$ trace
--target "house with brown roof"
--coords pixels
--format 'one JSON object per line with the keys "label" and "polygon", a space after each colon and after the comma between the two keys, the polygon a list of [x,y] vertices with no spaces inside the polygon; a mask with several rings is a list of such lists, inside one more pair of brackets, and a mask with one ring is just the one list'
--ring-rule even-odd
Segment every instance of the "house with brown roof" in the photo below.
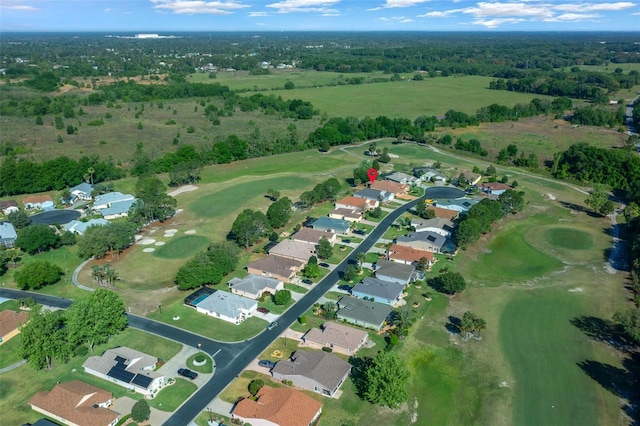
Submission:
{"label": "house with brown roof", "polygon": [[271,371],[274,380],[280,381],[285,380],[291,380],[295,386],[319,393],[325,396],[333,397],[348,376],[351,370],[351,365],[336,355],[322,351],[310,351],[298,350],[292,354],[290,359],[277,362]]}
{"label": "house with brown roof", "polygon": [[368,341],[368,333],[362,330],[336,323],[330,322],[326,322],[319,328],[313,328],[306,333],[301,339],[306,345],[317,349],[321,349],[325,347],[331,348],[333,352],[337,352],[346,355],[355,355],[358,350]]}
{"label": "house with brown roof", "polygon": [[42,195],[36,195],[25,197],[22,201],[24,206],[26,210],[37,209],[41,209],[54,208],[54,204],[52,199],[49,195],[46,194]]}
{"label": "house with brown roof", "polygon": [[278,256],[268,256],[266,257],[247,264],[247,271],[251,274],[273,278],[288,283],[296,276],[295,275],[301,271],[305,264],[303,262]]}
{"label": "house with brown roof", "polygon": [[316,230],[308,227],[304,227],[290,237],[295,241],[305,242],[311,244],[317,245],[321,238],[325,237],[332,245],[336,243],[337,239],[337,235],[333,232]]}
{"label": "house with brown roof", "polygon": [[0,345],[1,345],[15,336],[20,333],[19,327],[28,320],[28,313],[24,311],[18,312],[11,310],[4,310],[0,312]]}
{"label": "house with brown roof", "polygon": [[113,396],[110,392],[79,380],[72,381],[58,384],[50,391],[37,392],[29,401],[32,409],[67,425],[80,426],[113,426],[119,421],[120,414],[107,408],[112,404]]}
{"label": "house with brown roof", "polygon": [[18,203],[14,200],[6,200],[4,201],[0,201],[0,209],[5,215],[9,215],[10,213],[19,211]]}
{"label": "house with brown roof", "polygon": [[279,243],[270,249],[269,250],[268,254],[272,256],[277,256],[300,261],[306,264],[311,256],[315,255],[315,251],[316,245],[288,239],[290,240],[284,240]]}
{"label": "house with brown roof", "polygon": [[394,244],[387,251],[387,255],[390,260],[403,264],[417,266],[421,258],[425,258],[427,261],[428,268],[432,267],[436,260],[435,256],[432,252],[411,247]]}
{"label": "house with brown roof", "polygon": [[390,192],[395,194],[395,196],[399,196],[407,194],[410,188],[410,185],[405,184],[388,180],[379,180],[370,183],[370,188],[372,189]]}
{"label": "house with brown roof", "polygon": [[159,359],[139,351],[126,347],[117,347],[105,351],[102,356],[93,356],[87,359],[83,364],[85,372],[147,396],[153,394],[165,385],[165,376],[155,371]]}
{"label": "house with brown roof", "polygon": [[499,195],[503,194],[507,190],[512,189],[512,187],[506,184],[499,182],[486,182],[481,184],[481,188],[484,193],[495,195]]}
{"label": "house with brown roof", "polygon": [[322,412],[322,404],[304,393],[293,388],[274,388],[267,386],[262,386],[256,394],[256,399],[245,398],[236,403],[231,412],[232,419],[239,419],[242,423],[257,426],[310,426],[318,419]]}
{"label": "house with brown roof", "polygon": [[376,202],[378,200],[370,200],[353,196],[349,196],[338,200],[335,203],[335,208],[340,209],[357,210],[361,212],[377,207]]}
{"label": "house with brown roof", "polygon": [[438,218],[443,218],[452,221],[458,218],[460,213],[459,211],[455,210],[446,209],[441,207],[432,206],[428,206],[426,210],[432,210],[435,212],[435,216]]}
{"label": "house with brown roof", "polygon": [[363,215],[361,211],[356,209],[341,208],[337,208],[328,214],[329,218],[343,220],[351,222],[355,222],[358,223],[364,219]]}

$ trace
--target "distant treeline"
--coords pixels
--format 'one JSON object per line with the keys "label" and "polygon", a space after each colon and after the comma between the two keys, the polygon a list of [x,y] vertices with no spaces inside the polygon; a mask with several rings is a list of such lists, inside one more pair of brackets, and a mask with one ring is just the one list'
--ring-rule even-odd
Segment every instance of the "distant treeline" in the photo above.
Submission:
{"label": "distant treeline", "polygon": [[30,193],[36,193],[54,190],[60,190],[77,185],[85,180],[92,179],[95,183],[123,178],[126,174],[124,170],[118,167],[110,160],[100,160],[96,158],[83,157],[76,161],[65,156],[61,156],[51,160],[40,163],[36,163],[26,160],[16,161],[13,155],[8,155],[0,166],[0,196]]}
{"label": "distant treeline", "polygon": [[568,97],[592,100],[597,103],[608,103],[609,97],[621,89],[628,89],[640,83],[640,74],[636,69],[624,74],[622,68],[617,68],[613,73],[609,74],[597,72],[583,71],[574,66],[570,72],[554,71],[544,74],[537,72],[524,73],[516,70],[506,72],[498,79],[491,82],[488,88],[498,90],[504,90],[553,96]]}

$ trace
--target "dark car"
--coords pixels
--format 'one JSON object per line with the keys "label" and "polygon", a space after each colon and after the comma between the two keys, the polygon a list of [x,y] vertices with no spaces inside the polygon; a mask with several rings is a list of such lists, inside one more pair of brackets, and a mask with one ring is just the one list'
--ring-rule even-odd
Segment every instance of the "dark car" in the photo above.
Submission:
{"label": "dark car", "polygon": [[270,311],[267,309],[263,307],[259,307],[258,306],[257,311],[264,314],[268,314]]}
{"label": "dark car", "polygon": [[351,240],[349,239],[345,239],[343,240],[342,241],[342,242],[347,244],[351,243]]}
{"label": "dark car", "polygon": [[277,322],[276,321],[272,321],[274,322],[269,323],[267,327],[267,330],[271,330],[275,328],[277,326]]}
{"label": "dark car", "polygon": [[198,374],[195,372],[185,368],[182,368],[178,370],[178,374],[182,376],[190,379],[193,380],[196,378],[197,378]]}
{"label": "dark car", "polygon": [[308,279],[304,279],[303,278],[302,283],[309,285],[313,284],[314,283],[310,280]]}
{"label": "dark car", "polygon": [[275,366],[275,362],[268,360],[259,360],[258,364],[259,366],[271,369],[272,368]]}
{"label": "dark car", "polygon": [[319,266],[324,268],[328,268],[331,266],[327,263],[319,263]]}
{"label": "dark car", "polygon": [[359,229],[352,231],[356,234],[361,235],[365,235],[366,233],[366,231],[364,230],[360,230]]}

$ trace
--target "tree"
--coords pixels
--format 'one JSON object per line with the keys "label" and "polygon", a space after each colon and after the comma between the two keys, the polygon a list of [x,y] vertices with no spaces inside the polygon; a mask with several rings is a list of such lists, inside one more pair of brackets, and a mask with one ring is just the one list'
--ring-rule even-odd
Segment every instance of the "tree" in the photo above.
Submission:
{"label": "tree", "polygon": [[624,331],[636,344],[640,344],[640,307],[636,307],[634,308],[617,312],[614,316],[614,320],[621,326]]}
{"label": "tree", "polygon": [[505,214],[510,213],[515,213],[523,210],[525,206],[524,195],[522,191],[516,191],[512,189],[509,189],[499,195],[498,200],[501,203],[502,209]]}
{"label": "tree", "polygon": [[343,274],[343,275],[342,279],[348,282],[350,282],[356,279],[357,277],[358,272],[354,265],[350,264],[349,264]]}
{"label": "tree", "polygon": [[359,271],[362,271],[364,260],[365,262],[366,257],[366,253],[362,251],[360,251],[356,253],[356,259],[358,266]]}
{"label": "tree", "polygon": [[28,226],[31,222],[31,221],[27,214],[24,210],[20,210],[16,211],[12,211],[7,217],[8,221],[13,225],[16,230],[18,230]]}
{"label": "tree", "polygon": [[118,257],[120,253],[130,246],[135,240],[135,236],[136,228],[135,224],[128,222],[112,222],[103,226],[92,226],[88,228],[78,243],[78,255],[82,258],[88,258],[94,256],[97,258],[103,258],[107,253],[111,253],[112,258]]}
{"label": "tree", "polygon": [[469,244],[478,240],[482,232],[482,229],[477,219],[471,218],[466,218],[457,225],[455,232],[455,237],[457,244],[460,248],[465,249]]}
{"label": "tree", "polygon": [[249,383],[248,388],[250,394],[255,396],[258,392],[264,385],[264,381],[261,379],[254,379]]}
{"label": "tree", "polygon": [[394,409],[399,407],[408,397],[407,384],[410,374],[403,361],[394,352],[380,351],[371,361],[364,373],[364,396],[366,400],[376,405],[388,407]]}
{"label": "tree", "polygon": [[390,156],[388,152],[388,148],[386,147],[384,147],[378,158],[379,162],[385,163],[389,163],[391,160]]}
{"label": "tree", "polygon": [[369,161],[363,161],[357,168],[353,170],[354,185],[358,185],[369,180],[368,175],[368,171],[372,166]]}
{"label": "tree", "polygon": [[280,196],[280,192],[276,190],[272,189],[270,189],[267,191],[267,195],[273,202],[277,201]]}
{"label": "tree", "polygon": [[602,211],[605,207],[606,203],[609,199],[605,186],[601,184],[596,184],[590,192],[589,190],[589,195],[585,202],[588,206],[590,206],[595,212],[603,214]]}
{"label": "tree", "polygon": [[21,327],[21,345],[19,353],[21,357],[28,360],[30,366],[37,370],[44,368],[51,369],[53,358],[63,362],[67,362],[71,354],[71,348],[68,343],[67,336],[67,329],[64,325],[64,318],[61,311],[55,311],[43,310],[41,305],[34,305],[29,314],[29,321]]}
{"label": "tree", "polygon": [[241,249],[234,242],[227,241],[212,243],[207,250],[198,254],[179,269],[175,280],[180,290],[186,290],[196,288],[206,284],[216,284],[220,282],[224,276],[233,271],[237,266]]}
{"label": "tree", "polygon": [[246,209],[240,213],[234,222],[231,229],[231,239],[244,248],[248,248],[251,246],[261,238],[271,232],[268,219],[262,212]]}
{"label": "tree", "polygon": [[62,274],[62,269],[58,266],[45,260],[37,260],[27,263],[16,271],[14,276],[17,286],[23,290],[35,290],[47,285],[53,284],[59,281]]}
{"label": "tree", "polygon": [[138,200],[132,207],[129,213],[130,220],[140,225],[157,220],[163,221],[171,217],[175,214],[175,207],[178,205],[176,199],[166,193],[166,186],[155,176],[144,175],[139,177],[136,183],[135,195]]}
{"label": "tree", "polygon": [[434,278],[432,281],[435,286],[438,290],[448,294],[454,294],[463,291],[466,287],[466,282],[460,273],[454,272],[449,272],[444,273],[439,276]]}
{"label": "tree", "polygon": [[486,328],[486,322],[483,318],[477,317],[472,311],[466,311],[463,315],[461,323],[459,327],[464,336],[464,338],[468,338],[470,334],[480,335],[478,333]]}
{"label": "tree", "polygon": [[106,289],[99,288],[87,296],[75,299],[67,311],[67,319],[66,326],[68,330],[70,343],[74,348],[81,344],[87,343],[92,353],[94,345],[108,342],[109,338],[123,330],[127,327],[128,321],[125,310],[124,303],[116,293]]}
{"label": "tree", "polygon": [[132,406],[131,413],[131,418],[136,422],[143,422],[150,419],[150,408],[148,402],[144,399],[140,399]]}
{"label": "tree", "polygon": [[278,290],[272,297],[275,304],[280,306],[284,305],[290,301],[291,299],[291,292],[288,290]]}
{"label": "tree", "polygon": [[322,237],[319,241],[316,251],[317,257],[323,260],[329,259],[333,253],[333,248],[329,241],[326,237]]}
{"label": "tree", "polygon": [[373,168],[378,171],[380,170],[380,164],[378,160],[376,159],[375,158],[372,162],[372,168]]}
{"label": "tree", "polygon": [[287,81],[284,85],[284,87],[286,90],[290,90],[295,89],[295,84],[291,81]]}
{"label": "tree", "polygon": [[320,268],[318,264],[309,262],[305,267],[303,271],[304,276],[308,278],[315,278],[319,276],[320,274]]}
{"label": "tree", "polygon": [[424,256],[420,258],[417,265],[417,269],[421,271],[426,271],[429,267],[429,260],[425,257]]}
{"label": "tree", "polygon": [[367,211],[367,215],[372,218],[377,219],[381,218],[383,214],[382,208],[378,206],[375,209]]}
{"label": "tree", "polygon": [[24,251],[30,254],[41,253],[39,252],[47,251],[52,248],[57,248],[60,243],[60,239],[53,228],[43,224],[34,224],[21,229],[16,240],[15,245]]}
{"label": "tree", "polygon": [[279,228],[285,225],[288,221],[290,217],[292,209],[293,203],[288,197],[284,197],[279,199],[270,205],[267,211],[266,215],[269,221],[269,224],[274,228]]}

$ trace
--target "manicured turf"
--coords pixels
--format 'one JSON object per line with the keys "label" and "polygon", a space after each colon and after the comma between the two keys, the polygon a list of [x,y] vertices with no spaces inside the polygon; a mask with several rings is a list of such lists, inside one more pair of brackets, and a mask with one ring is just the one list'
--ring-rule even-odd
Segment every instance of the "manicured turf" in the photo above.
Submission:
{"label": "manicured turf", "polygon": [[548,288],[525,291],[518,291],[504,309],[500,318],[499,331],[500,344],[514,373],[514,399],[513,425],[559,425],[566,424],[597,425],[601,394],[596,393],[594,383],[576,364],[592,356],[592,344],[581,331],[570,324],[572,319],[585,313],[585,297],[577,293],[570,293],[563,289]]}
{"label": "manicured turf", "polygon": [[243,183],[234,186],[223,190],[205,195],[194,202],[188,207],[201,217],[214,218],[230,214],[237,210],[251,207],[251,202],[257,197],[264,197],[268,189],[276,189],[279,191],[303,189],[310,185],[309,180],[303,177],[280,176]]}
{"label": "manicured turf", "polygon": [[[213,365],[212,360],[209,355],[202,352],[197,352],[199,353],[194,354],[187,359],[187,367],[192,370],[200,373],[209,374],[213,373]],[[195,358],[199,355],[205,356],[205,365],[195,365],[194,362]]]}
{"label": "manicured turf", "polygon": [[189,381],[181,378],[175,378],[176,382],[172,385],[163,388],[154,399],[148,400],[150,406],[162,411],[169,412],[173,412],[193,393],[197,390],[197,386]]}
{"label": "manicured turf", "polygon": [[0,347],[0,368],[4,368],[21,361],[21,357],[19,356],[19,352],[21,344],[21,338],[20,333],[9,340],[4,342]]}
{"label": "manicured turf", "polygon": [[562,267],[562,263],[555,258],[537,250],[526,242],[523,234],[527,229],[521,226],[512,228],[508,233],[500,233],[487,246],[487,253],[483,255],[479,262],[478,267],[473,270],[472,277],[483,281],[490,286],[499,285],[504,282],[521,281],[543,276]]}
{"label": "manicured turf", "polygon": [[577,229],[561,227],[563,228],[551,228],[546,231],[544,235],[546,240],[551,244],[568,249],[577,250],[587,250],[593,246],[593,240],[590,234]]}
{"label": "manicured turf", "polygon": [[174,239],[170,239],[167,243],[156,250],[153,255],[157,257],[169,259],[177,259],[191,257],[208,246],[209,239],[200,235],[184,235]]}

